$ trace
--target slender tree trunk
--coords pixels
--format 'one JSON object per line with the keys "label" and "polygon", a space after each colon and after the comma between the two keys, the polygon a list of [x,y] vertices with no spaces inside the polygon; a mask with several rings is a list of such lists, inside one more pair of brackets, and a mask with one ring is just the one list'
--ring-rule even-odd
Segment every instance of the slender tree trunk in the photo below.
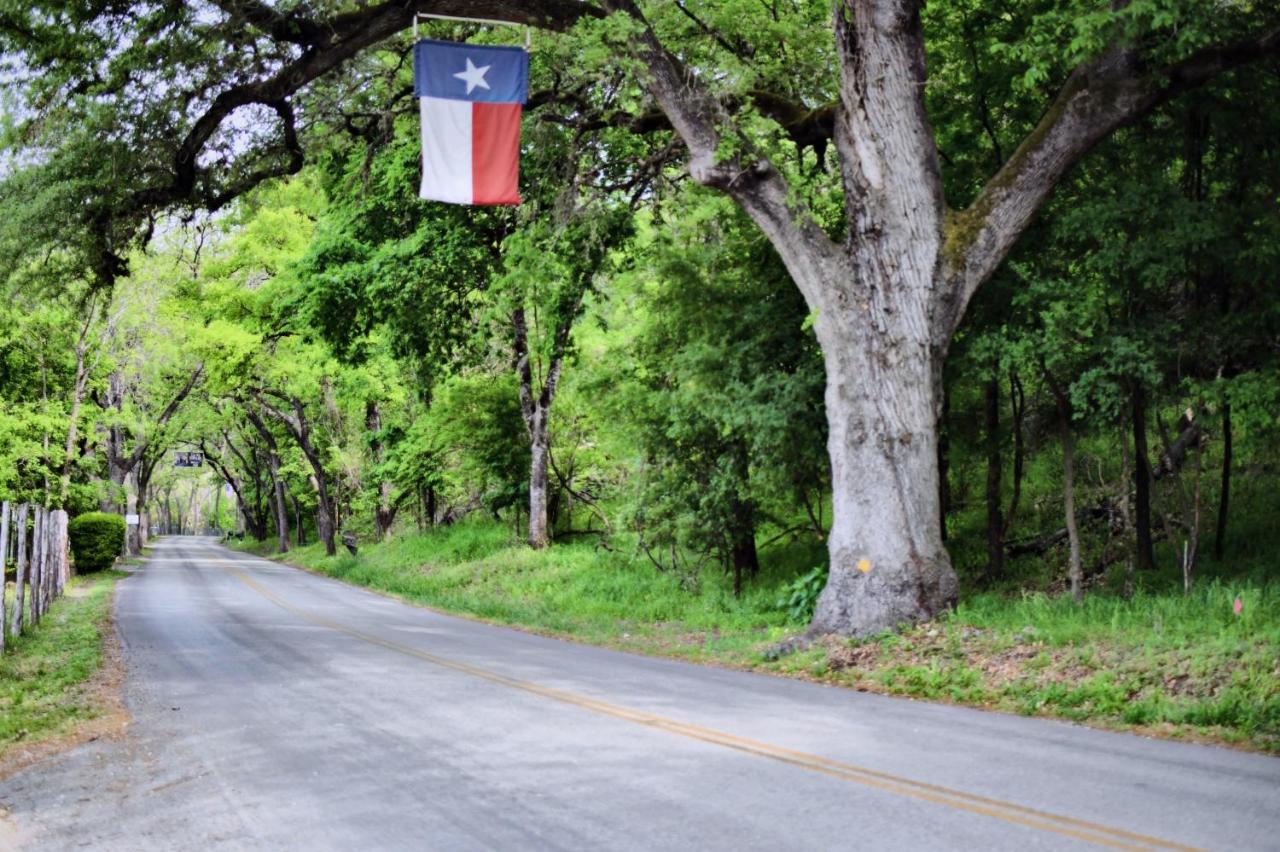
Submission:
{"label": "slender tree trunk", "polygon": [[[336,505],[330,494],[327,474],[319,451],[311,440],[311,431],[302,402],[295,397],[273,394],[278,398],[287,402],[292,411],[281,411],[260,398],[263,408],[283,425],[296,442],[312,469],[309,480],[317,496],[316,518],[318,535],[325,547],[326,555],[336,556],[336,522],[335,515]],[[269,439],[270,431],[260,421],[256,424],[265,441]],[[268,441],[270,447],[273,439]]]}
{"label": "slender tree trunk", "polygon": [[305,533],[300,502],[296,496],[292,496],[292,500],[294,508],[297,547],[301,547],[305,546]]}
{"label": "slender tree trunk", "polygon": [[1064,419],[1062,424],[1064,509],[1068,533],[1069,551],[1069,574],[1072,599],[1078,604],[1083,600],[1081,549],[1076,517],[1074,486],[1074,437],[1069,419]]}
{"label": "slender tree trunk", "polygon": [[273,452],[269,452],[270,477],[273,485],[273,501],[279,553],[285,553],[289,551],[289,528],[284,485],[279,475],[279,458]]}
{"label": "slender tree trunk", "polygon": [[[139,555],[141,551],[140,516],[138,524],[126,524],[126,555],[133,556]],[[131,473],[134,483],[134,493],[126,494],[125,507],[127,514],[140,515],[140,507],[138,497],[139,489],[136,469]]]}
{"label": "slender tree trunk", "polygon": [[280,477],[279,469],[281,464],[275,439],[261,416],[251,408],[246,410],[246,417],[262,439],[268,464],[268,472],[272,488],[272,497],[271,502],[274,515],[279,553],[285,553],[289,551],[287,506],[286,505],[284,485]]}
{"label": "slender tree trunk", "polygon": [[1223,559],[1227,531],[1233,450],[1232,445],[1233,437],[1229,403],[1224,401],[1222,411],[1223,449],[1220,495],[1214,544],[1214,557],[1218,562]]}
{"label": "slender tree trunk", "polygon": [[[1122,466],[1120,481],[1122,485],[1118,502],[1122,523],[1122,534],[1126,539],[1132,524],[1132,515],[1130,507],[1128,485],[1131,475],[1132,466],[1127,425],[1122,418],[1119,431]],[[1132,553],[1126,559],[1123,592],[1124,599],[1131,600],[1135,587],[1135,562]]]}
{"label": "slender tree trunk", "polygon": [[994,373],[985,384],[985,424],[987,465],[986,488],[986,528],[987,550],[986,581],[991,584],[1003,575],[1003,519],[1004,509],[1002,493],[1002,458],[1000,440],[1000,401],[998,377]]}
{"label": "slender tree trunk", "polygon": [[545,411],[539,411],[530,425],[531,457],[528,540],[529,546],[535,549],[545,548],[550,542],[548,523],[548,495],[549,473],[548,460],[549,450]]}
{"label": "slender tree trunk", "polygon": [[139,553],[149,542],[150,537],[149,496],[149,483],[145,483],[139,480],[136,507],[138,518],[137,532]]}
{"label": "slender tree trunk", "polygon": [[1183,567],[1184,583],[1184,594],[1189,594],[1192,588],[1194,574],[1198,559],[1200,532],[1202,516],[1202,478],[1203,469],[1201,444],[1197,441],[1193,450],[1195,455],[1194,480],[1188,542],[1184,547]]}
{"label": "slender tree trunk", "polygon": [[951,491],[949,481],[949,467],[950,395],[944,382],[942,393],[942,403],[938,429],[938,451],[940,532],[943,543],[947,541],[947,519],[951,509]]}
{"label": "slender tree trunk", "polygon": [[[378,485],[378,500],[375,509],[375,529],[377,538],[380,542],[388,535],[396,513],[392,500],[392,483],[380,474]],[[370,446],[374,462],[380,472],[385,462],[385,448],[381,436],[382,428],[380,408],[376,401],[370,400],[366,402],[366,428],[370,435]]]}
{"label": "slender tree trunk", "polygon": [[86,343],[85,339],[88,325],[87,319],[76,349],[76,370],[72,393],[71,406],[68,418],[68,430],[60,479],[59,504],[65,504],[68,494],[75,447],[78,435],[78,421],[88,377],[85,363]]}
{"label": "slender tree trunk", "polygon": [[316,520],[318,536],[325,547],[326,554],[330,556],[336,555],[336,527],[326,481],[322,478],[312,475],[310,481],[317,495]]}
{"label": "slender tree trunk", "polygon": [[1013,451],[1012,494],[1009,506],[1002,525],[1002,534],[1007,539],[1013,527],[1020,501],[1024,471],[1024,461],[1025,455],[1023,431],[1025,407],[1025,397],[1022,384],[1016,370],[1010,369],[1010,401],[1012,420]]}
{"label": "slender tree trunk", "polygon": [[1135,559],[1138,570],[1152,571],[1155,565],[1151,529],[1151,490],[1152,478],[1147,441],[1147,427],[1146,423],[1147,403],[1145,392],[1141,385],[1135,383],[1132,395],[1132,413],[1134,444],[1135,482],[1135,520],[1136,546]]}

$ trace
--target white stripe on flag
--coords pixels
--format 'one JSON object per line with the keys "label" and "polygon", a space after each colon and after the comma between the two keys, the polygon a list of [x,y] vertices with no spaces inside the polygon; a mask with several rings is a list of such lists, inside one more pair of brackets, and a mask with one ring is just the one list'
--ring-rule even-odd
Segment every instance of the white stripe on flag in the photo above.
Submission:
{"label": "white stripe on flag", "polygon": [[420,101],[423,165],[423,175],[420,193],[421,198],[460,204],[471,204],[473,199],[472,140],[472,122],[473,104],[467,101],[422,97]]}

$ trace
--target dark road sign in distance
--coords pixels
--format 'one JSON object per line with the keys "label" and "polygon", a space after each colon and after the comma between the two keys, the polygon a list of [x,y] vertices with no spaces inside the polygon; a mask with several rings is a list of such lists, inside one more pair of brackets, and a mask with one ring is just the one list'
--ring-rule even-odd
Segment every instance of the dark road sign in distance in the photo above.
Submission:
{"label": "dark road sign in distance", "polygon": [[201,467],[203,463],[203,455],[201,452],[189,451],[179,451],[175,453],[174,467],[184,467],[188,468]]}

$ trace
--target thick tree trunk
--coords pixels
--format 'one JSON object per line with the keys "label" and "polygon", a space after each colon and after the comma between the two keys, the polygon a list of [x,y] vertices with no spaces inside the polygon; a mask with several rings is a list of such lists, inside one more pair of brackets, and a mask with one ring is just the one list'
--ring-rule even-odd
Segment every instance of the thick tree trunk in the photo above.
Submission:
{"label": "thick tree trunk", "polygon": [[[810,632],[866,636],[932,617],[955,602],[959,587],[941,536],[936,423],[940,398],[937,369],[926,341],[918,338],[928,326],[909,304],[886,314],[880,329],[865,329],[856,334],[842,322],[863,326],[860,307],[854,304],[843,315],[832,312],[821,313],[816,326],[825,356],[827,379],[826,399],[833,492],[833,518],[829,538],[830,579],[817,604]],[[860,340],[860,346],[842,345],[839,341]],[[912,296],[904,287],[898,294]]]}
{"label": "thick tree trunk", "polygon": [[1146,418],[1147,404],[1145,392],[1141,385],[1135,384],[1132,395],[1132,416],[1134,441],[1135,483],[1135,517],[1134,522],[1136,537],[1135,563],[1138,570],[1153,570],[1155,565],[1151,529],[1151,485],[1153,480],[1148,451]]}
{"label": "thick tree trunk", "polygon": [[987,465],[986,486],[986,528],[987,550],[986,579],[989,584],[999,579],[1003,573],[1004,546],[1002,481],[1003,477],[1000,437],[1000,399],[998,378],[994,373],[985,384],[985,421]]}

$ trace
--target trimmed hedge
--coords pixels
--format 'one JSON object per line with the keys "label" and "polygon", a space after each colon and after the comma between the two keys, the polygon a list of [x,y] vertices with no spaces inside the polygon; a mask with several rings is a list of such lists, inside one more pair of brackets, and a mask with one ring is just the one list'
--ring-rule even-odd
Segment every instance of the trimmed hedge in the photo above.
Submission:
{"label": "trimmed hedge", "polygon": [[90,512],[77,516],[69,522],[68,531],[76,572],[82,574],[106,569],[111,567],[124,550],[126,527],[125,519],[120,515],[98,512]]}

